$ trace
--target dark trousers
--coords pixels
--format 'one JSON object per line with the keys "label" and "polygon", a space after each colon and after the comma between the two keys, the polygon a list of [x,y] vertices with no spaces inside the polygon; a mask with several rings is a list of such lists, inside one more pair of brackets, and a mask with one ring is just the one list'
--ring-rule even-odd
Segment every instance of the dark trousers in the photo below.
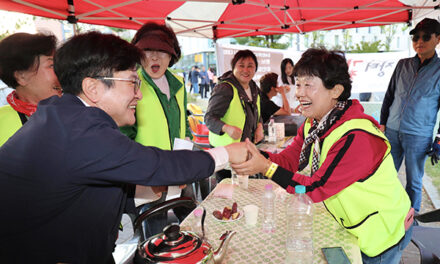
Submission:
{"label": "dark trousers", "polygon": [[209,84],[200,84],[200,94],[202,98],[207,98],[207,93],[209,90]]}

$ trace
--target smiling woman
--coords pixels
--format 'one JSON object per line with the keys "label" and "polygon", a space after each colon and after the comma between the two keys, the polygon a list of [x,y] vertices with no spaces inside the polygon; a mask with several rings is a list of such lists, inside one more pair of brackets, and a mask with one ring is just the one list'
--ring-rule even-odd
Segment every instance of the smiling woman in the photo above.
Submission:
{"label": "smiling woman", "polygon": [[[209,130],[209,143],[214,146],[224,146],[231,143],[243,141],[247,138],[256,143],[261,141],[264,137],[260,107],[260,102],[259,89],[256,83],[252,80],[258,68],[258,62],[254,53],[249,50],[241,50],[236,53],[231,61],[231,66],[232,70],[225,73],[219,78],[219,82],[214,88],[211,96],[209,100],[208,108],[205,117],[205,121]],[[224,178],[231,177],[230,170],[221,170],[216,175],[218,183]]]}
{"label": "smiling woman", "polygon": [[56,38],[50,35],[21,33],[17,33],[7,37],[0,42],[0,79],[15,90],[6,97],[9,104],[0,108],[0,125],[2,128],[0,132],[0,146],[21,127],[36,110],[38,103],[42,100],[52,96],[61,94],[61,89],[53,69],[53,56],[56,46]]}
{"label": "smiling woman", "polygon": [[249,142],[246,142],[252,158],[244,163],[231,165],[238,174],[253,174],[259,172],[281,185],[289,192],[293,192],[296,185],[306,185],[306,193],[315,203],[323,202],[336,221],[349,232],[356,236],[362,253],[363,263],[378,263],[397,264],[404,249],[410,240],[412,230],[411,225],[414,211],[411,207],[410,201],[398,178],[390,152],[391,148],[387,137],[380,131],[378,122],[372,117],[364,113],[361,104],[356,100],[349,100],[351,84],[347,63],[342,53],[323,49],[308,49],[294,67],[297,88],[296,95],[301,105],[301,113],[308,118],[300,128],[292,144],[279,154],[261,153]]}

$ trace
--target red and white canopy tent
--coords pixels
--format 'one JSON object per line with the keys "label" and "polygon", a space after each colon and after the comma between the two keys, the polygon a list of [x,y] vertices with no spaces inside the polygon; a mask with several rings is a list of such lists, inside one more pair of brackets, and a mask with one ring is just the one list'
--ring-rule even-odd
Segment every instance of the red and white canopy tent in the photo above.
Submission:
{"label": "red and white canopy tent", "polygon": [[64,20],[131,29],[137,29],[147,21],[155,21],[161,23],[167,23],[178,35],[209,38],[213,39],[232,37],[291,33],[303,33],[313,31],[382,25],[409,22],[414,19],[415,11],[433,11],[439,8],[435,0],[334,0],[330,1],[324,0],[195,0],[191,1],[183,0],[0,0],[0,9],[5,10]]}

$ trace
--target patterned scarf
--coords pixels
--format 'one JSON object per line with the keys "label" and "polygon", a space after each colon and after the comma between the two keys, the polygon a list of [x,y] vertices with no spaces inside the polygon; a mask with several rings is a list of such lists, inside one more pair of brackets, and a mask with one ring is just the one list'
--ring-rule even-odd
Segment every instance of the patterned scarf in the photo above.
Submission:
{"label": "patterned scarf", "polygon": [[36,111],[37,107],[37,105],[29,103],[27,103],[18,99],[16,92],[17,91],[12,91],[7,97],[7,101],[11,107],[15,110],[20,113],[22,113],[29,117]]}
{"label": "patterned scarf", "polygon": [[313,120],[311,127],[308,134],[303,143],[300,155],[299,164],[299,171],[303,170],[308,164],[309,159],[311,150],[313,143],[314,143],[313,155],[312,159],[311,176],[319,169],[320,153],[320,139],[332,126],[336,121],[340,119],[347,109],[352,105],[352,100],[346,101],[338,101],[334,108],[330,111],[322,118],[320,122]]}

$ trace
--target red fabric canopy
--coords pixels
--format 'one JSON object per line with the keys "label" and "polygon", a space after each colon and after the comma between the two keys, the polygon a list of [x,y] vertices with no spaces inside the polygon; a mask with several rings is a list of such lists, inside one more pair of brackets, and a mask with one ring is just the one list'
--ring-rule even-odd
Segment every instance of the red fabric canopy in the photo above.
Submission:
{"label": "red fabric canopy", "polygon": [[[300,33],[313,31],[382,25],[411,21],[411,9],[425,9],[434,7],[412,7],[406,6],[397,0],[334,0],[330,1],[322,0],[245,0],[245,3],[234,5],[229,1],[223,0],[190,1],[180,0],[0,0],[0,9],[64,20],[68,19],[70,10],[71,18],[76,18],[79,22],[131,29],[137,29],[146,22],[151,21],[169,24],[178,35],[214,38],[233,37],[291,33]],[[69,8],[68,2],[74,3]]]}

